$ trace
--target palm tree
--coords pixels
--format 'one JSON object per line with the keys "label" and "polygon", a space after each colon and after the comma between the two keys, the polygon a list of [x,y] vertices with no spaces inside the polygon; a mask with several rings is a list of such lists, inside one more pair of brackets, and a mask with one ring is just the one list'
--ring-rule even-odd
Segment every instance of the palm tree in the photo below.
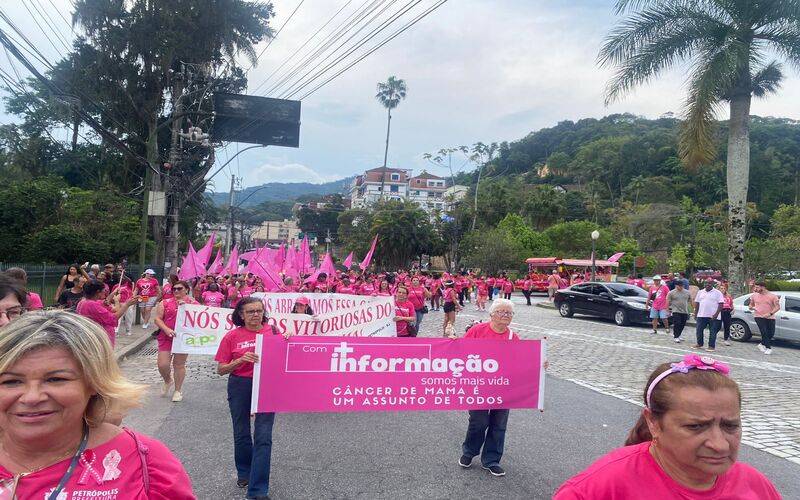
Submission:
{"label": "palm tree", "polygon": [[392,109],[396,109],[400,102],[406,98],[407,88],[405,81],[394,76],[390,76],[386,82],[381,82],[377,84],[377,90],[376,99],[388,110],[387,129],[383,169],[381,180],[381,199],[383,196],[388,155],[391,121],[391,115]]}
{"label": "palm tree", "polygon": [[627,13],[627,17],[608,35],[597,58],[601,65],[616,67],[616,74],[607,86],[606,103],[611,103],[641,84],[680,63],[690,62],[684,120],[680,138],[680,155],[689,169],[710,163],[715,156],[714,129],[713,124],[716,113],[723,103],[729,104],[730,115],[727,150],[727,182],[730,228],[728,238],[728,274],[737,292],[744,291],[744,256],[746,204],[749,180],[750,147],[749,130],[752,97],[762,97],[777,91],[783,76],[780,64],[774,60],[767,62],[767,56],[774,52],[796,67],[800,66],[800,2],[792,0],[617,0],[616,14]]}

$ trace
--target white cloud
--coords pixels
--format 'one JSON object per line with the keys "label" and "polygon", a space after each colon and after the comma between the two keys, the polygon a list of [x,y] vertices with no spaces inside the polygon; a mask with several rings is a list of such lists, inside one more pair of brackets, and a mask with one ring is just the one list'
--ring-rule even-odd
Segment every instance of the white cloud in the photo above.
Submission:
{"label": "white cloud", "polygon": [[245,178],[245,186],[253,186],[271,182],[280,182],[284,183],[295,182],[323,183],[333,181],[341,178],[339,175],[333,174],[324,175],[307,166],[297,163],[266,163],[252,169],[242,170],[242,174]]}

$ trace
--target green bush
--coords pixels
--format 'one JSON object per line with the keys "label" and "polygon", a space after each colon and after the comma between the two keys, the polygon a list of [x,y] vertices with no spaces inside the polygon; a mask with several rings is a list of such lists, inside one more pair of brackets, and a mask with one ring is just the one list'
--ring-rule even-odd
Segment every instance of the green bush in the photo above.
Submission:
{"label": "green bush", "polygon": [[767,289],[773,291],[800,291],[800,282],[794,282],[779,280],[766,280]]}

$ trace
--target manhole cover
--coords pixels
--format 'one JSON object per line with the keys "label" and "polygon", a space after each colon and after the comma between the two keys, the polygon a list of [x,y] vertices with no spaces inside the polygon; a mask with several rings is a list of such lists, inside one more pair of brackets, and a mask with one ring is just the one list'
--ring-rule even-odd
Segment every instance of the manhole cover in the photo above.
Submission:
{"label": "manhole cover", "polygon": [[136,353],[136,357],[145,357],[158,354],[158,349],[157,345],[153,342],[149,342],[149,343]]}

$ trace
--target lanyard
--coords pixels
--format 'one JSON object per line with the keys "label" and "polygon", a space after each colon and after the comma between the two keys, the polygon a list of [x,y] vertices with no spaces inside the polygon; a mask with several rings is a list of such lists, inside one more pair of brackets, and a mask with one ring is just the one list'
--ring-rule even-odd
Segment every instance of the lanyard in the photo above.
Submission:
{"label": "lanyard", "polygon": [[82,439],[79,446],[74,455],[67,470],[61,479],[58,485],[51,493],[48,498],[48,500],[57,500],[58,496],[73,474],[81,456],[87,446],[89,430],[85,422],[84,422]]}

